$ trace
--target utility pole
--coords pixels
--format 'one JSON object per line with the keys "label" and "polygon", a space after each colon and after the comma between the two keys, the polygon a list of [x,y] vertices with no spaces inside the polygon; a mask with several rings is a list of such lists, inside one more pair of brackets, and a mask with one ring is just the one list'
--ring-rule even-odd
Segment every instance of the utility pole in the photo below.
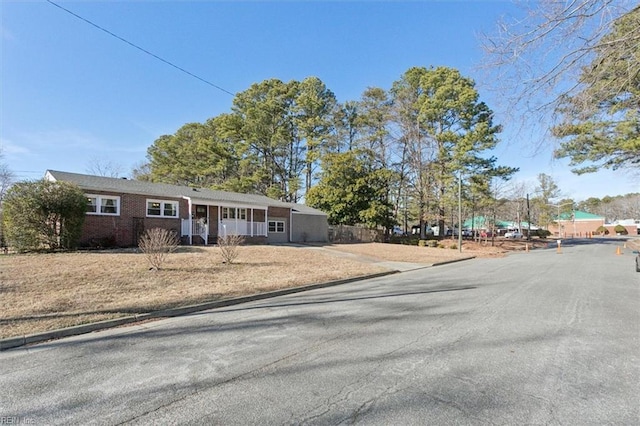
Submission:
{"label": "utility pole", "polygon": [[527,193],[526,196],[527,216],[528,231],[527,236],[527,240],[530,241],[531,241],[531,225],[530,210],[529,193]]}
{"label": "utility pole", "polygon": [[460,169],[459,173],[458,186],[458,245],[459,251],[461,254],[462,250],[462,218],[461,213],[462,215],[461,202],[461,176],[462,172]]}

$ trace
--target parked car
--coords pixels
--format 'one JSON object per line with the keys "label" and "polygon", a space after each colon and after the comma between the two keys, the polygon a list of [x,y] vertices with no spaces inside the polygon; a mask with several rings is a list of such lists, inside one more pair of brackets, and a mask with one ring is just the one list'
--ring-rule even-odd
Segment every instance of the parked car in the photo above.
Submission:
{"label": "parked car", "polygon": [[[412,225],[411,234],[414,235],[420,235],[420,225],[414,225],[413,227]],[[434,232],[432,228],[426,225],[425,226],[425,235],[428,236],[434,235]]]}
{"label": "parked car", "polygon": [[520,231],[516,230],[512,231],[509,231],[504,234],[504,237],[507,238],[512,238],[514,239],[519,238],[523,238],[524,236]]}
{"label": "parked car", "polygon": [[462,232],[462,236],[465,238],[472,238],[473,236],[473,231],[470,229],[463,229]]}

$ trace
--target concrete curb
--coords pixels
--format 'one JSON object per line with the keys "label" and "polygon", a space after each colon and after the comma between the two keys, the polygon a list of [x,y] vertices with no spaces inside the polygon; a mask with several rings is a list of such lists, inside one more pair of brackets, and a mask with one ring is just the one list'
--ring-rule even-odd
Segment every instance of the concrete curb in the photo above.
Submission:
{"label": "concrete curb", "polygon": [[390,271],[328,282],[288,288],[234,298],[169,309],[86,324],[29,335],[0,339],[0,351],[36,343],[78,335],[134,323],[150,319],[169,318],[201,311],[224,307],[285,295],[350,283],[363,280],[381,277],[398,273],[398,270]]}
{"label": "concrete curb", "polygon": [[[86,324],[29,335],[0,339],[0,351],[36,343],[89,333],[134,323],[150,319],[169,318],[201,311],[230,306],[285,295],[334,286],[391,275],[402,272],[396,269],[390,271],[345,279],[277,290],[229,299],[209,302],[130,316]],[[473,259],[477,256],[471,256],[463,258],[434,263],[425,267],[439,266]]]}
{"label": "concrete curb", "polygon": [[471,256],[463,258],[462,258],[444,261],[435,263],[430,266],[438,266],[445,265],[453,263],[462,262],[460,261],[470,260],[476,258],[476,256]]}

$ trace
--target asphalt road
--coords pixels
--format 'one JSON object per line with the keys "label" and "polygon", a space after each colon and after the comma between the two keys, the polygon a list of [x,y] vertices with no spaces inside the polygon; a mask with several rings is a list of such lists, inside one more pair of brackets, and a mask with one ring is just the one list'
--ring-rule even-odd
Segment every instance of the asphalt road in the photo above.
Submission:
{"label": "asphalt road", "polygon": [[501,259],[479,259],[420,270],[124,328],[0,352],[0,421],[27,424],[300,424],[363,424],[370,425],[451,424],[640,425],[640,274],[635,272],[631,252],[615,255],[622,242],[589,240],[564,247],[560,255],[553,249],[517,254]]}

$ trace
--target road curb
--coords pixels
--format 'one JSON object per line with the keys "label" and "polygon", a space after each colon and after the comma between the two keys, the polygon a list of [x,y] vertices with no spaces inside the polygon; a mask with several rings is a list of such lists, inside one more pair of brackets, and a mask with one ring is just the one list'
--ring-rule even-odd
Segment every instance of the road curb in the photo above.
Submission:
{"label": "road curb", "polygon": [[379,273],[332,281],[277,290],[246,296],[179,307],[119,318],[102,321],[22,336],[0,339],[0,351],[36,343],[94,332],[151,319],[168,318],[189,314],[201,311],[224,307],[265,299],[317,289],[335,286],[399,273],[401,271],[394,270]]}
{"label": "road curb", "polygon": [[449,260],[435,263],[434,263],[430,266],[438,266],[450,264],[473,259],[477,257],[475,256],[470,256],[468,257],[462,258]]}

